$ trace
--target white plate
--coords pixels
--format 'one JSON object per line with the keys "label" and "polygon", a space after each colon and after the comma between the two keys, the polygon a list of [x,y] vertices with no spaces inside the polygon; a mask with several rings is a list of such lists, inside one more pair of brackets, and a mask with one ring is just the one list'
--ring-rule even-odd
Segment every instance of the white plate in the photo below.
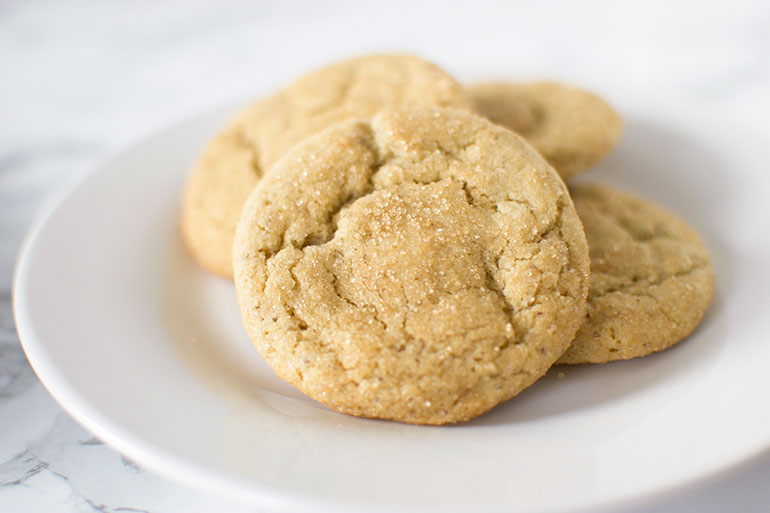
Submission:
{"label": "white plate", "polygon": [[423,427],[343,416],[317,404],[277,379],[253,349],[241,327],[232,284],[199,270],[184,251],[177,228],[178,198],[185,174],[203,143],[229,113],[223,112],[180,125],[127,150],[68,189],[33,229],[20,256],[15,285],[15,317],[25,350],[40,379],[71,414],[95,434],[141,464],[169,476],[274,511],[496,511],[519,512],[616,511],[712,477],[770,447],[770,387],[767,300],[769,265],[766,147],[757,136],[740,132],[725,123],[681,110],[620,103],[629,122],[619,149],[586,178],[611,182],[670,207],[699,230],[712,251],[717,278],[716,296],[704,322],[691,338],[668,351],[636,361],[556,369],[518,397],[469,423],[451,427]]}

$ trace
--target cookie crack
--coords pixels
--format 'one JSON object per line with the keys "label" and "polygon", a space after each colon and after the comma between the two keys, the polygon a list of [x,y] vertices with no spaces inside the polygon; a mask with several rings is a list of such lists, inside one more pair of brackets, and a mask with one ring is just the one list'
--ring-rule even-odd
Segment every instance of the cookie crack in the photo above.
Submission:
{"label": "cookie crack", "polygon": [[[537,252],[527,257],[521,257],[514,260],[519,261],[530,261],[538,256],[543,251],[542,242],[547,239],[554,230],[558,230],[560,235],[560,240],[564,240],[561,230],[563,212],[566,204],[563,196],[560,196],[557,205],[557,211],[552,221],[538,234],[533,242],[537,245]],[[540,295],[542,284],[542,272],[539,272],[538,280],[538,284],[532,297],[541,299],[536,299],[532,303],[518,309],[516,312],[526,312],[542,304],[547,299]],[[566,268],[575,263],[569,257],[566,262],[559,268],[555,292],[560,297],[569,296],[558,287],[562,282],[562,275]],[[512,316],[515,332],[518,333],[523,329],[520,323]]]}
{"label": "cookie crack", "polygon": [[323,224],[330,225],[329,234],[315,233],[306,234],[301,241],[287,241],[287,235],[288,227],[280,232],[280,242],[274,247],[265,247],[260,249],[261,253],[265,255],[266,262],[270,260],[287,247],[292,247],[303,252],[309,247],[322,246],[336,238],[338,230],[338,220],[341,212],[357,201],[371,194],[375,189],[373,182],[373,177],[380,168],[388,163],[391,159],[383,159],[379,148],[374,140],[372,129],[369,125],[364,125],[370,135],[369,144],[365,143],[376,157],[368,172],[367,181],[362,190],[357,193],[352,193],[341,198],[337,205],[333,206],[327,213]]}
{"label": "cookie crack", "polygon": [[[496,294],[501,301],[504,313],[514,329],[514,337],[507,340],[500,348],[501,350],[511,345],[521,344],[523,340],[523,333],[528,332],[519,320],[517,315],[540,305],[545,299],[536,300],[526,306],[517,309],[506,297],[504,284],[500,284],[495,278],[495,273],[499,272],[501,255],[497,254],[494,259],[494,266],[490,266],[488,259],[484,262],[485,280],[486,288]],[[561,234],[562,219],[565,206],[565,196],[561,195],[557,202],[557,211],[546,227],[535,233],[529,241],[536,245],[537,251],[530,256],[514,258],[515,261],[530,261],[542,252],[543,248],[542,244],[555,229]],[[476,208],[490,208],[474,200],[474,192],[489,203],[494,211],[498,211],[498,204],[493,202],[486,194],[474,188],[464,180],[451,177],[455,181],[460,183],[466,196],[467,203]],[[524,206],[532,216],[536,219],[535,211],[530,203],[524,199],[513,198],[509,195],[505,200]],[[565,269],[573,263],[570,258],[559,269],[559,275],[557,281],[557,288],[562,282],[562,275]],[[539,297],[543,279],[539,279],[533,297]],[[558,287],[556,293],[561,296],[565,295]],[[560,241],[565,238],[560,235]]]}
{"label": "cookie crack", "polygon": [[602,218],[609,221],[622,232],[629,236],[630,239],[637,243],[644,244],[659,240],[672,240],[678,242],[686,242],[686,240],[671,234],[659,231],[660,225],[656,225],[651,233],[645,233],[641,230],[636,229],[629,221],[615,215],[603,204],[599,202],[592,202],[592,204],[597,210]]}
{"label": "cookie crack", "polygon": [[[298,314],[294,306],[293,301],[286,300],[285,305],[286,311],[290,318],[297,320],[297,327],[303,332],[308,329],[308,324],[302,316]],[[301,260],[297,259],[288,269],[289,273],[293,280],[294,284],[292,291],[295,295],[301,294],[301,290],[302,288],[301,283],[294,270]]]}
{"label": "cookie crack", "polygon": [[[630,282],[615,286],[608,289],[597,295],[590,297],[591,301],[614,293],[620,293],[632,296],[647,296],[652,298],[659,302],[659,299],[644,290],[640,291],[633,291],[632,289],[641,283],[646,281],[645,277],[634,276]],[[697,271],[705,268],[709,265],[705,262],[700,262],[682,271],[670,274],[663,275],[657,279],[644,284],[647,289],[663,285],[668,280],[687,277]],[[604,272],[600,273],[615,277],[621,278],[624,276],[618,276]]]}
{"label": "cookie crack", "polygon": [[[469,394],[475,391],[475,384],[468,386],[455,397],[451,405],[446,410],[453,410],[459,404],[465,400]],[[507,376],[521,376],[523,375],[530,376],[534,373],[522,366]],[[493,380],[499,379],[501,375],[497,374],[489,378]]]}
{"label": "cookie crack", "polygon": [[257,178],[261,178],[263,174],[262,166],[260,164],[258,156],[258,148],[246,134],[245,128],[241,125],[238,125],[234,132],[237,143],[241,148],[247,151],[250,155],[248,164],[250,169]]}

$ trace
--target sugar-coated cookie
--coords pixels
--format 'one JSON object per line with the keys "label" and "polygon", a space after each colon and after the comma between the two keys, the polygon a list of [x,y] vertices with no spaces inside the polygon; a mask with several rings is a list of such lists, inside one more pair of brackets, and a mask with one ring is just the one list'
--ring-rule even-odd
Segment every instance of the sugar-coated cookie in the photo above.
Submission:
{"label": "sugar-coated cookie", "polygon": [[540,152],[565,180],[595,164],[614,147],[622,131],[622,121],[616,112],[603,100],[592,94],[577,88],[550,82],[516,83],[493,82],[475,85],[468,88],[476,110],[493,121],[513,130],[521,135]]}
{"label": "sugar-coated cookie", "polygon": [[276,164],[255,189],[243,209],[234,244],[235,285],[245,328],[261,355],[281,377],[315,399],[342,413],[414,423],[441,424],[471,419],[516,394],[542,376],[566,349],[584,318],[589,278],[588,251],[582,228],[564,184],[550,166],[521,137],[472,113],[449,109],[398,109],[379,113],[372,121],[347,121],[334,126],[296,146]]}
{"label": "sugar-coated cookie", "polygon": [[675,215],[652,203],[611,188],[595,185],[576,185],[571,188],[571,194],[588,241],[591,261],[591,279],[586,319],[566,353],[560,358],[559,363],[598,363],[641,356],[665,349],[686,337],[695,329],[705,313],[713,293],[713,272],[708,251],[696,233]]}

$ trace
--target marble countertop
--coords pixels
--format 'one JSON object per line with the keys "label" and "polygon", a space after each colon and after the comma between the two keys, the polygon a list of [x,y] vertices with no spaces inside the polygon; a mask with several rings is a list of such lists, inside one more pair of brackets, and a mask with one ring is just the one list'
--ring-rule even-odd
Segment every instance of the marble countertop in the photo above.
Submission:
{"label": "marble countertop", "polygon": [[[481,76],[551,77],[588,87],[612,100],[619,91],[693,105],[763,132],[770,112],[770,4],[762,1],[704,2],[533,2],[507,3],[393,2],[371,5],[361,2],[140,1],[111,3],[82,0],[64,2],[8,0],[0,5],[0,286],[0,511],[5,513],[39,511],[92,512],[250,511],[244,507],[180,486],[148,472],[101,443],[67,416],[49,395],[27,363],[16,334],[11,307],[12,270],[24,234],[44,200],[72,174],[91,167],[116,150],[171,123],[213,107],[275,88],[293,76],[344,56],[375,51],[410,51],[435,61],[462,78]],[[770,454],[763,455],[736,471],[659,502],[638,505],[636,512],[736,511],[761,513],[770,510]],[[485,58],[489,45],[510,47],[510,60],[502,63]],[[483,26],[484,38],[463,37],[467,25]]]}

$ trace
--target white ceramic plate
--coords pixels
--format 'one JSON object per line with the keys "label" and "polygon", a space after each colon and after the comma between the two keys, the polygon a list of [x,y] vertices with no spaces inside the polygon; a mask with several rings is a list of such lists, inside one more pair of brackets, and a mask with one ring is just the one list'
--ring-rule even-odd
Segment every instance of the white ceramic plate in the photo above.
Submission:
{"label": "white ceramic plate", "polygon": [[199,270],[184,251],[177,228],[178,197],[188,168],[204,142],[228,115],[227,111],[182,124],[129,149],[70,187],[45,213],[28,238],[19,261],[15,286],[15,316],[24,348],[38,375],[58,401],[89,430],[144,466],[196,486],[208,488],[271,511],[328,512],[385,510],[461,512],[474,511],[541,512],[616,511],[714,476],[770,447],[770,386],[767,302],[770,262],[767,162],[759,136],[740,132],[726,124],[685,110],[620,103],[627,119],[626,134],[618,150],[586,178],[613,183],[666,205],[700,230],[712,252],[717,277],[716,296],[705,320],[691,338],[666,352],[635,361],[555,369],[520,396],[469,423],[450,427],[422,427],[342,416],[314,402],[276,378],[253,349],[241,327],[232,284]]}

